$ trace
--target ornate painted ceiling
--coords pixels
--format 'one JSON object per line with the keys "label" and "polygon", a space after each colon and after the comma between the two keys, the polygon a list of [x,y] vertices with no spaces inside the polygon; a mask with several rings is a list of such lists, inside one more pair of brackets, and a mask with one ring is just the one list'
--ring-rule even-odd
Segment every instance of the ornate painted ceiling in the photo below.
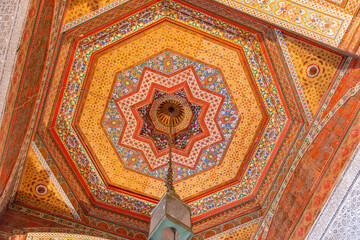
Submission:
{"label": "ornate painted ceiling", "polygon": [[[17,128],[9,127],[10,135],[3,144],[5,160],[17,153],[6,149],[19,145],[19,178],[14,180],[17,189],[5,216],[25,215],[45,231],[51,230],[51,226],[77,233],[119,239],[146,239],[149,228],[150,213],[166,190],[164,180],[167,170],[169,134],[169,119],[164,118],[158,110],[164,103],[172,102],[181,106],[181,118],[174,129],[173,161],[174,165],[174,186],[177,193],[191,208],[194,239],[303,239],[327,198],[328,190],[318,190],[324,176],[333,179],[325,189],[331,189],[360,139],[356,134],[359,105],[358,60],[301,38],[306,37],[340,48],[340,43],[349,26],[358,4],[354,1],[223,1],[224,5],[210,1],[72,1],[65,6],[55,1],[48,5],[39,0],[34,0],[31,4],[25,33],[34,47],[49,46],[42,51],[30,51],[26,61],[45,65],[40,71],[35,64],[30,64],[23,71],[20,62],[13,75],[34,79],[20,85],[20,100],[33,107],[21,113],[28,125]],[[5,113],[3,129],[7,122],[17,126],[22,124]],[[36,15],[38,28],[30,35],[31,21]],[[16,132],[30,132],[23,142],[16,138]],[[347,147],[347,153],[335,159],[339,147]],[[277,24],[297,34],[275,28],[271,24]],[[40,33],[53,29],[47,39]],[[314,200],[317,207],[311,208],[305,204]],[[14,178],[7,169],[8,178],[2,176],[1,181]],[[17,99],[13,89],[8,95]],[[311,218],[302,214],[310,211]],[[50,25],[49,17],[56,16]]]}

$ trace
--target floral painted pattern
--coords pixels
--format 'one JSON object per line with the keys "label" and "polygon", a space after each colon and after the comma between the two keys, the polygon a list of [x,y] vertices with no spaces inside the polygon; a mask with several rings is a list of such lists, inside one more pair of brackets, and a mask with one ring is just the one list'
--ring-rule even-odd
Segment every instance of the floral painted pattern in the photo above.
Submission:
{"label": "floral painted pattern", "polygon": [[279,2],[278,5],[279,6],[278,10],[275,11],[275,14],[279,16],[287,19],[293,22],[297,23],[301,23],[304,21],[304,17],[306,14],[306,10],[299,7],[299,6],[291,4],[287,2]]}
{"label": "floral painted pattern", "polygon": [[260,9],[267,11],[272,11],[272,7],[271,5],[276,1],[274,0],[245,0],[245,3],[253,6],[257,6]]}
{"label": "floral painted pattern", "polygon": [[339,27],[339,23],[333,19],[332,19],[316,13],[310,13],[309,16],[309,20],[305,22],[305,26],[309,28],[327,35],[331,36],[335,35],[336,31],[334,30]]}

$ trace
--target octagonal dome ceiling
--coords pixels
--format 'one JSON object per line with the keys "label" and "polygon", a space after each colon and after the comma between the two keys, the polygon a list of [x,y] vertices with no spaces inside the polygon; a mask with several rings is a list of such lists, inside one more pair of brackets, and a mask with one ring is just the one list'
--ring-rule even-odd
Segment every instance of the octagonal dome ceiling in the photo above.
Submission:
{"label": "octagonal dome ceiling", "polygon": [[[304,28],[308,36],[326,43],[339,43],[339,50],[350,44],[357,51],[357,41],[349,42],[358,25],[351,23],[345,38],[341,37],[350,22],[339,23],[330,37],[321,28],[324,18],[318,16],[311,29],[305,24],[317,12],[328,20],[354,8],[356,0],[346,1],[329,12],[320,10],[327,6],[336,6],[332,2],[306,1],[302,23],[290,23],[289,11],[279,11],[284,1],[248,2],[213,0],[101,0],[97,1],[77,0],[62,1],[50,0],[33,0],[29,6],[29,14],[15,67],[2,127],[1,181],[7,183],[0,186],[3,199],[13,197],[12,184],[16,187],[16,194],[6,208],[0,228],[21,228],[33,230],[34,224],[112,239],[146,239],[149,228],[150,214],[166,190],[164,182],[169,150],[169,127],[172,125],[175,190],[190,207],[194,240],[223,238],[246,239],[273,239],[302,238],[306,235],[347,160],[360,139],[358,132],[359,88],[355,78],[358,74],[358,61],[301,38]],[[275,21],[280,26],[296,31],[291,33],[271,25]],[[171,120],[166,114],[170,105],[175,112]],[[290,0],[288,7],[300,5]],[[8,216],[19,219],[15,225]],[[260,6],[272,8],[271,13]]]}
{"label": "octagonal dome ceiling", "polygon": [[[151,112],[152,105],[157,103],[158,98],[176,98],[184,106],[187,119],[179,127],[179,132],[175,134],[174,164],[175,174],[175,187],[180,196],[191,204],[191,198],[223,186],[223,182],[234,182],[233,186],[219,191],[232,191],[231,202],[251,195],[271,160],[271,151],[279,141],[287,121],[285,109],[267,62],[262,61],[263,66],[259,66],[256,58],[265,56],[256,34],[247,29],[242,29],[205,15],[201,16],[203,20],[197,26],[190,28],[183,24],[194,21],[188,14],[197,14],[194,10],[174,3],[165,2],[153,5],[131,16],[77,39],[63,84],[64,89],[59,98],[52,125],[52,133],[85,186],[98,202],[116,195],[118,189],[147,196],[158,200],[165,191],[163,180],[166,172],[168,135]],[[170,18],[164,18],[164,11],[174,11]],[[149,201],[143,201],[144,206],[154,206]],[[193,217],[201,213],[194,208]],[[214,38],[201,33],[214,33]],[[259,51],[258,56],[254,55],[254,51]],[[148,214],[150,208],[144,208]],[[176,12],[172,7],[180,9]],[[216,29],[214,25],[222,26]]]}
{"label": "octagonal dome ceiling", "polygon": [[[193,223],[208,218],[238,206],[237,215],[259,209],[259,202],[266,198],[268,185],[275,180],[274,170],[269,175],[269,170],[276,160],[276,166],[280,165],[282,155],[278,153],[281,143],[289,148],[302,122],[294,122],[292,114],[300,118],[300,111],[296,104],[287,78],[276,74],[274,70],[274,63],[281,69],[278,62],[272,62],[263,35],[268,36],[267,28],[247,20],[247,27],[196,8],[173,1],[154,1],[120,17],[116,8],[105,25],[95,20],[65,33],[60,48],[38,132],[40,142],[47,150],[46,155],[54,158],[69,185],[73,184],[74,195],[90,215],[116,222],[126,217],[126,225],[145,231],[152,210],[165,191],[164,179],[167,171],[169,132],[169,121],[158,110],[163,103],[171,102],[180,106],[179,119],[174,128],[174,186],[177,193],[191,207]],[[287,89],[284,96],[280,85]],[[199,225],[197,231],[207,227]],[[276,53],[273,47],[272,54]]]}

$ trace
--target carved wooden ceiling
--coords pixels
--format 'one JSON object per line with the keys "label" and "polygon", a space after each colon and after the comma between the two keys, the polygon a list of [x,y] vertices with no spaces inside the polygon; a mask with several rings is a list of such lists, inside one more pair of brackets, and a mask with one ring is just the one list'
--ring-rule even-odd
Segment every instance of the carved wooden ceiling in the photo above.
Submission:
{"label": "carved wooden ceiling", "polygon": [[[27,153],[23,154],[26,159],[11,210],[33,215],[90,234],[111,238],[146,239],[151,211],[165,191],[164,181],[168,149],[168,131],[154,109],[165,101],[174,101],[183,107],[184,120],[175,128],[174,155],[174,185],[177,193],[191,207],[194,239],[218,239],[229,237],[236,239],[265,238],[272,239],[303,238],[319,212],[312,212],[310,217],[301,215],[310,208],[305,203],[323,195],[316,206],[320,209],[329,191],[316,192],[323,176],[329,174],[335,154],[348,133],[354,135],[348,148],[332,177],[336,179],[359,139],[354,122],[359,107],[357,73],[358,61],[285,31],[274,28],[272,19],[265,23],[252,17],[267,18],[256,15],[264,11],[282,20],[281,24],[290,23],[311,32],[314,39],[332,45],[342,28],[349,19],[345,16],[342,24],[322,19],[321,29],[301,20],[307,13],[315,17],[319,5],[311,12],[294,6],[302,1],[243,1],[242,5],[258,9],[249,16],[226,6],[210,1],[134,1],[69,1],[63,14],[62,31],[48,42],[54,52],[44,64],[49,73],[37,86],[39,92],[44,91],[39,105],[33,107],[37,116],[36,125],[30,126],[34,131]],[[353,1],[329,1],[321,6],[333,9],[327,18],[336,17],[340,10],[352,16],[349,9]],[[284,15],[288,7],[297,16]],[[10,134],[16,134],[16,129],[9,127]],[[233,6],[234,1],[227,1],[227,5]],[[38,66],[30,65],[28,72]],[[37,12],[45,7],[40,4]],[[41,28],[33,32],[38,35]]]}

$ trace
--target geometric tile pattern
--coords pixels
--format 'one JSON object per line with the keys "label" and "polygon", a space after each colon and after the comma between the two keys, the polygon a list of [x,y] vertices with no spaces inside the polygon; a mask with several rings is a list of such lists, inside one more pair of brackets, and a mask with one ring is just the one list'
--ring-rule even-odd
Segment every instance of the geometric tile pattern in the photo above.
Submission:
{"label": "geometric tile pattern", "polygon": [[139,91],[127,98],[125,97],[117,100],[116,102],[119,109],[129,123],[125,127],[124,133],[122,137],[119,141],[122,145],[131,146],[136,149],[143,151],[151,168],[157,168],[166,164],[168,155],[156,156],[148,144],[143,144],[145,143],[132,138],[136,127],[134,114],[132,116],[131,106],[144,99],[146,94],[153,92],[149,89],[151,84],[164,86],[169,89],[182,83],[187,82],[195,98],[203,97],[201,100],[206,101],[210,104],[204,120],[209,130],[210,136],[195,142],[188,156],[182,156],[178,154],[178,151],[174,151],[174,162],[186,166],[190,168],[194,168],[195,162],[199,155],[205,147],[215,144],[223,140],[221,134],[214,121],[215,115],[222,103],[223,99],[219,96],[203,91],[199,87],[196,83],[196,79],[193,70],[189,68],[171,77],[163,76],[153,72],[145,70],[143,74],[144,76],[143,80],[140,84]]}
{"label": "geometric tile pattern", "polygon": [[69,30],[77,25],[87,21],[116,7],[130,0],[103,0],[91,2],[87,1],[79,0],[70,0],[67,8],[66,17],[64,20],[64,26],[62,27],[62,31]]}
{"label": "geometric tile pattern", "polygon": [[99,0],[95,1],[77,0],[69,0],[66,7],[66,12],[64,20],[63,20],[65,24],[74,21],[79,22],[81,18],[83,20],[88,20],[110,9],[116,5],[114,4],[119,4],[119,5],[127,1],[125,0],[116,0],[118,1],[110,0]]}

